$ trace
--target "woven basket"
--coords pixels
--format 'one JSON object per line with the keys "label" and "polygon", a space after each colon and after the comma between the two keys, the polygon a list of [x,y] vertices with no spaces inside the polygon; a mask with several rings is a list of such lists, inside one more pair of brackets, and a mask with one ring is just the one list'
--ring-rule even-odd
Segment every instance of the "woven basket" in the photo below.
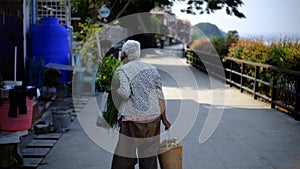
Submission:
{"label": "woven basket", "polygon": [[182,169],[182,146],[177,146],[179,147],[175,147],[168,149],[160,149],[160,152],[164,152],[158,155],[158,156],[161,169]]}

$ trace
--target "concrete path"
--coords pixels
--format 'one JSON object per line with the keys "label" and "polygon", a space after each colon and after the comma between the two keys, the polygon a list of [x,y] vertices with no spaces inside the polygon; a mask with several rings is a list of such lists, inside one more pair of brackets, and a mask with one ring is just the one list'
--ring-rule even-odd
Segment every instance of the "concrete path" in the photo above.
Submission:
{"label": "concrete path", "polygon": [[[211,80],[207,75],[186,64],[184,58],[177,57],[172,54],[172,50],[147,50],[142,52],[147,56],[141,60],[157,66],[162,77],[163,83],[163,88],[167,102],[167,116],[173,124],[170,133],[171,137],[178,137],[183,148],[183,169],[300,169],[300,123],[289,116],[275,110],[271,109],[269,104],[255,100],[251,96],[244,93],[240,93],[238,89],[228,87],[222,88],[213,88],[215,81]],[[117,139],[117,131],[105,131],[95,126],[98,109],[99,98],[92,97],[85,107],[78,113],[78,117],[72,124],[70,132],[64,133],[38,168],[39,169],[109,169],[112,155],[108,150],[112,148]],[[199,137],[201,132],[205,127],[209,130],[213,130],[217,127],[211,136],[207,135],[205,142],[199,144]],[[218,112],[219,118],[211,119],[210,123],[205,123],[206,119],[212,114]],[[164,133],[162,140],[168,134]]]}

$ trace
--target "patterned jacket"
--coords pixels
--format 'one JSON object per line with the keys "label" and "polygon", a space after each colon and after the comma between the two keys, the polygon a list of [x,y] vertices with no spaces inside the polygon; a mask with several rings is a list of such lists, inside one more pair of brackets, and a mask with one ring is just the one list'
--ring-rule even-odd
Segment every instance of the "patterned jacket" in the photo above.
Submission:
{"label": "patterned jacket", "polygon": [[152,65],[142,62],[138,60],[134,60],[122,66],[121,66],[115,71],[118,76],[119,80],[119,87],[117,90],[118,95],[124,100],[120,103],[119,111],[119,115],[124,116],[136,118],[157,115],[161,115],[159,104],[159,98],[164,100],[164,96],[162,90],[162,85],[160,76],[156,68]]}

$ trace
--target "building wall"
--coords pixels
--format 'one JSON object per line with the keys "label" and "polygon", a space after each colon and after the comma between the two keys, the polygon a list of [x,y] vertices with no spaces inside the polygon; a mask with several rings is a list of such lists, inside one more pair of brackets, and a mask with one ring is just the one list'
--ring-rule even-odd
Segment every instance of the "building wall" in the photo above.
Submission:
{"label": "building wall", "polygon": [[158,8],[153,9],[150,13],[155,14],[160,21],[162,23],[168,27],[169,31],[169,36],[170,36],[179,40],[187,43],[190,39],[191,29],[191,25],[189,20],[187,20],[177,19],[175,15],[173,14],[169,8],[162,8],[164,9]]}
{"label": "building wall", "polygon": [[0,70],[3,80],[14,80],[14,65],[15,51],[15,47],[17,47],[17,80],[23,80],[25,75],[24,74],[24,52],[23,19],[23,0],[1,0],[0,3],[0,43]]}
{"label": "building wall", "polygon": [[190,39],[191,30],[191,26],[190,21],[186,20],[177,20],[177,25],[178,39],[182,41],[187,43]]}

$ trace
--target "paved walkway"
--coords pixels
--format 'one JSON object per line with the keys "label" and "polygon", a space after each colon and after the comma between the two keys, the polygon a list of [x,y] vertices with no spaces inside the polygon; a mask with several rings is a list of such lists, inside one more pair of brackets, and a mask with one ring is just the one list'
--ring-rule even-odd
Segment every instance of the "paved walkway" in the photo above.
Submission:
{"label": "paved walkway", "polygon": [[[165,93],[167,101],[167,115],[174,125],[171,130],[171,137],[178,137],[181,141],[183,148],[183,169],[190,169],[300,169],[300,122],[296,121],[292,118],[276,110],[271,109],[269,104],[255,100],[249,95],[241,93],[237,89],[226,86],[224,90],[221,88],[212,88],[214,81],[210,81],[209,77],[190,66],[185,64],[185,59],[174,56],[169,51],[158,50],[144,51],[148,56],[141,60],[154,64],[159,69],[163,80],[163,89]],[[100,102],[96,97],[92,97],[84,108],[78,113],[78,117],[72,124],[70,132],[64,133],[38,168],[41,169],[109,169],[112,156],[112,154],[104,149],[110,149],[117,139],[117,132],[111,131],[103,131],[95,126],[96,119],[98,111],[97,101]],[[207,126],[208,130],[214,130],[214,126],[218,126],[211,136],[207,135],[207,140],[203,143],[199,143],[199,137],[202,129]],[[208,116],[216,112],[223,113],[222,119],[215,118],[209,123],[204,123]],[[181,136],[182,132],[187,135]]]}

